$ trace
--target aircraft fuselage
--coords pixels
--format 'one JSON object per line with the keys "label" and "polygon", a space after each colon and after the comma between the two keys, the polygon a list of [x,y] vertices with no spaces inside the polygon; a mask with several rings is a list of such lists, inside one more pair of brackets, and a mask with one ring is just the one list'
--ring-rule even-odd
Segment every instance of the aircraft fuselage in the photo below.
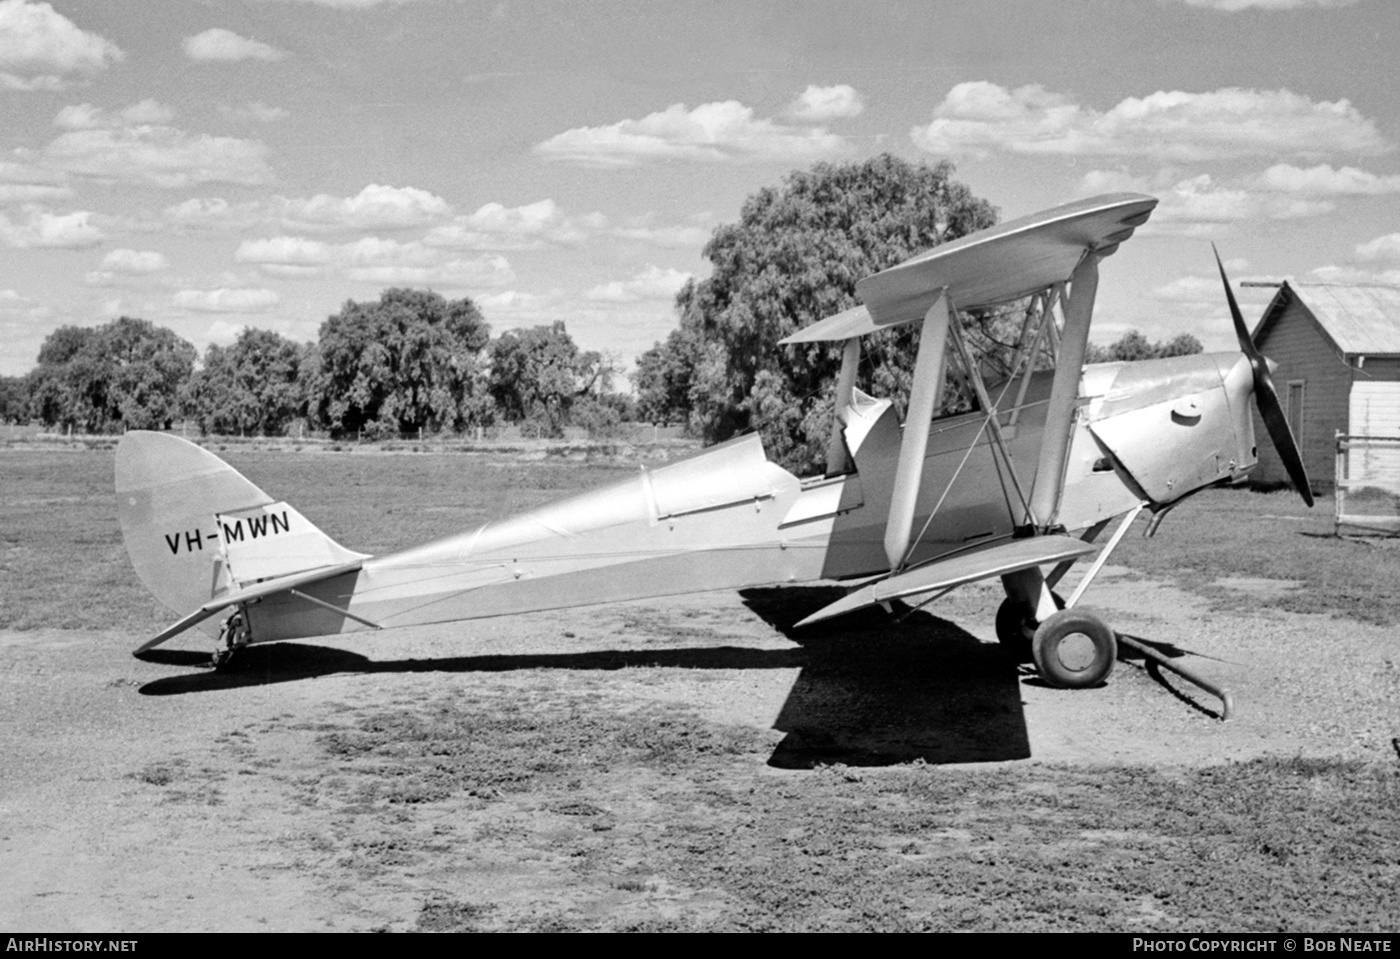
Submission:
{"label": "aircraft fuselage", "polygon": [[[883,541],[901,430],[890,403],[859,395],[844,413],[845,438],[855,469],[842,475],[801,479],[767,460],[757,435],[741,437],[623,481],[437,541],[366,560],[360,569],[302,587],[307,599],[283,592],[248,607],[253,642],[470,618],[764,584],[860,579],[889,571]],[[1238,353],[1087,366],[1081,379],[1079,415],[1071,432],[1063,490],[1056,516],[1035,518],[1038,525],[1080,530],[1146,502],[1161,506],[1205,485],[1241,479],[1254,464],[1247,372]],[[1010,459],[1000,456],[980,411],[938,418],[932,423],[915,517],[915,542],[908,566],[1013,535],[1028,519],[1008,472],[1014,468],[1022,491],[1033,489],[1052,371],[1034,374],[1018,408],[1019,381],[990,387]]]}

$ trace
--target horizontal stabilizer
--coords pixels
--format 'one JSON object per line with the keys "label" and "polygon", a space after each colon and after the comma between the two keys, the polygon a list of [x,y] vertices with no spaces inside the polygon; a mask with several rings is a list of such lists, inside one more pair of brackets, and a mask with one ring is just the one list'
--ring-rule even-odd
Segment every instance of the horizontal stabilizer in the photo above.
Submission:
{"label": "horizontal stabilizer", "polygon": [[366,558],[363,554],[346,549],[327,536],[287,502],[278,502],[215,514],[215,521],[230,576],[236,584],[243,585],[286,575],[350,563]]}
{"label": "horizontal stabilizer", "polygon": [[1012,573],[1038,566],[1076,559],[1096,551],[1097,546],[1069,536],[1051,535],[1005,541],[952,555],[863,586],[797,623],[798,628],[840,615],[914,594],[931,592]]}
{"label": "horizontal stabilizer", "polygon": [[295,588],[359,570],[363,564],[363,558],[352,562],[268,580],[249,587],[224,594],[208,602],[170,626],[139,647],[133,652],[140,654],[161,645],[188,629],[232,606],[291,590]]}

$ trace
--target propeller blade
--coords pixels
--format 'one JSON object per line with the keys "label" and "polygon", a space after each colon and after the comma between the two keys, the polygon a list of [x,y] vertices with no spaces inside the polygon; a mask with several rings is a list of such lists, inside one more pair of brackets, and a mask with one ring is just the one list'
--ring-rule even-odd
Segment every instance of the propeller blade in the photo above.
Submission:
{"label": "propeller blade", "polygon": [[1257,371],[1261,365],[1262,356],[1254,345],[1231,287],[1217,249],[1212,242],[1212,247],[1225,291],[1238,343],[1241,350],[1251,362],[1251,364]]}
{"label": "propeller blade", "polygon": [[1292,483],[1309,508],[1315,504],[1302,458],[1273,385],[1267,362],[1252,340],[1233,292],[1217,249],[1212,245],[1231,313],[1232,320],[1241,351],[1250,362],[1256,403],[1266,429]]}

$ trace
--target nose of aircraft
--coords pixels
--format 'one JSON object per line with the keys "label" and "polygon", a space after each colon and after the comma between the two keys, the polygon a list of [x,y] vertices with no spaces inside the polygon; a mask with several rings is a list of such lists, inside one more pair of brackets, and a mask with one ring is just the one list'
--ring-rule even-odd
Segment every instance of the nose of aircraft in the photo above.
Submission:
{"label": "nose of aircraft", "polygon": [[1253,344],[1219,256],[1216,250],[1217,263],[1231,312],[1234,328],[1243,358],[1248,363],[1253,396],[1270,438],[1282,461],[1292,483],[1309,507],[1313,506],[1314,500],[1301,456],[1274,388],[1271,375],[1277,364],[1263,356]]}

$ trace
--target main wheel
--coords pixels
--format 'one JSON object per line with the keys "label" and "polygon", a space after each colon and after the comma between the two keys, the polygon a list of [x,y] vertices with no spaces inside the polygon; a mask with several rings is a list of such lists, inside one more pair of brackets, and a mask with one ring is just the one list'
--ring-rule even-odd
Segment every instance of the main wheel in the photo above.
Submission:
{"label": "main wheel", "polygon": [[[1032,645],[1034,636],[1039,624],[1031,610],[1011,597],[1006,597],[998,609],[995,619],[996,637],[1007,652],[1018,664],[1032,661]],[[1059,594],[1052,591],[1051,595],[1057,609],[1064,609],[1064,600]]]}
{"label": "main wheel", "polygon": [[1043,679],[1054,686],[1075,689],[1099,685],[1111,674],[1116,661],[1117,645],[1115,633],[1101,617],[1087,610],[1076,608],[1055,613],[1039,625],[1032,641],[1032,658]]}

